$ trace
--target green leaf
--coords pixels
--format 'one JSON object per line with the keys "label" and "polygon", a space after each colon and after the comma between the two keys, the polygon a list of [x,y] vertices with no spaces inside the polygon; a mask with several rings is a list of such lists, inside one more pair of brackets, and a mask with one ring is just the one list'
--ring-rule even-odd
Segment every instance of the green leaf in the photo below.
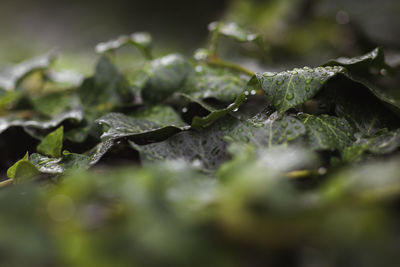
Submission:
{"label": "green leaf", "polygon": [[163,57],[154,60],[148,64],[145,68],[148,78],[146,84],[142,90],[142,94],[143,98],[147,101],[154,102],[160,102],[164,100],[170,96],[175,92],[181,90],[186,78],[189,73],[193,71],[191,66],[188,62],[182,55],[178,54],[170,54]]}
{"label": "green leaf", "polygon": [[58,158],[61,156],[61,152],[63,143],[63,126],[60,126],[60,127],[46,136],[37,147],[37,151],[42,154],[45,155],[52,157]]}
{"label": "green leaf", "polygon": [[226,151],[226,143],[222,139],[223,136],[227,134],[228,130],[237,120],[232,117],[227,117],[226,119],[220,120],[206,129],[185,131],[174,135],[162,142],[145,145],[138,145],[133,142],[129,141],[129,144],[135,149],[139,151],[142,161],[182,160],[201,168],[206,171],[212,171],[218,168],[221,163],[225,161],[227,156]]}
{"label": "green leaf", "polygon": [[263,42],[261,34],[256,34],[246,30],[237,24],[233,22],[213,22],[208,25],[208,28],[212,35],[211,38],[211,50],[213,50],[213,46],[217,46],[217,43],[220,35],[224,36],[238,42],[244,43],[248,42],[250,43],[254,43],[263,49]]}
{"label": "green leaf", "polygon": [[52,117],[56,116],[64,112],[68,112],[68,111],[81,109],[81,104],[78,98],[75,94],[71,94],[66,92],[54,92],[52,93],[44,94],[37,97],[32,97],[31,99],[33,106],[34,110],[41,115]]}
{"label": "green leaf", "polygon": [[345,162],[354,162],[362,159],[363,155],[367,153],[375,156],[387,154],[391,153],[399,149],[400,145],[400,129],[398,129],[393,131],[378,133],[374,136],[366,137],[361,137],[355,142],[350,146],[345,149],[342,156]]}
{"label": "green leaf", "polygon": [[378,47],[372,51],[362,56],[351,58],[341,58],[327,62],[322,66],[344,66],[348,70],[347,77],[352,80],[363,85],[379,99],[390,107],[400,116],[400,98],[394,93],[386,89],[381,83],[382,78],[381,73],[389,72],[389,74],[393,72],[393,70],[385,61],[384,53],[382,48]]}
{"label": "green leaf", "polygon": [[315,96],[326,82],[337,75],[346,73],[344,67],[331,67],[326,67],[311,68],[305,67],[301,69],[295,69],[291,71],[286,71],[278,73],[272,72],[268,72],[261,74],[257,73],[251,80],[249,84],[253,86],[259,85],[265,92],[277,110],[281,113],[300,104],[304,103]]}
{"label": "green leaf", "polygon": [[11,127],[23,127],[25,131],[35,137],[40,137],[45,130],[51,129],[58,126],[64,121],[69,120],[77,122],[81,121],[83,118],[83,112],[80,110],[72,110],[58,115],[49,120],[35,119],[26,120],[20,119],[13,115],[9,115],[8,117],[0,118],[0,134],[6,130]]}
{"label": "green leaf", "polygon": [[34,153],[30,155],[29,160],[37,169],[40,173],[47,174],[55,175],[63,173],[65,170],[63,166],[59,163],[63,160],[62,159],[61,157],[53,158],[55,157],[49,157],[41,154],[35,153]]}
{"label": "green leaf", "polygon": [[123,35],[115,39],[105,42],[99,43],[95,49],[97,53],[103,54],[107,52],[114,51],[125,45],[132,45],[138,48],[143,54],[147,59],[152,59],[151,47],[152,45],[152,38],[150,34],[145,32],[137,32],[139,33],[134,33],[129,36]]}
{"label": "green leaf", "polygon": [[110,61],[107,57],[101,57],[97,63],[94,76],[86,79],[78,90],[78,93],[82,102],[86,107],[91,106],[96,106],[97,110],[101,111],[105,110],[109,110],[113,107],[122,103],[130,100],[128,84],[124,76],[119,71]]}
{"label": "green leaf", "polygon": [[298,116],[303,123],[306,127],[307,132],[307,136],[306,140],[310,148],[317,150],[337,150],[341,151],[344,149],[352,142],[354,133],[351,126],[344,118],[340,118],[323,114],[324,115],[317,116],[306,114],[304,113]]}
{"label": "green leaf", "polygon": [[200,117],[196,116],[192,119],[192,127],[196,129],[208,127],[214,123],[216,121],[222,118],[228,114],[233,112],[237,112],[242,104],[247,100],[245,93],[243,93],[237,97],[234,103],[231,104],[225,108],[221,109],[214,109],[209,107],[211,106],[203,104],[202,105],[203,107],[207,107],[211,111],[208,115],[204,117]]}
{"label": "green leaf", "polygon": [[375,67],[379,72],[383,68],[390,68],[385,62],[384,52],[382,47],[379,47],[363,55],[355,57],[350,58],[346,57],[342,57],[328,61],[322,65],[323,67],[330,66],[341,66],[345,67],[352,72],[357,73],[370,73],[371,67]]}
{"label": "green leaf", "polygon": [[183,87],[182,92],[195,98],[201,100],[209,98],[214,98],[222,102],[231,102],[242,93],[246,87],[248,79],[241,76],[225,68],[215,67],[210,67],[203,64],[195,65],[195,71],[189,75]]}
{"label": "green leaf", "polygon": [[153,113],[149,115],[142,114],[142,118],[129,116],[119,113],[110,113],[97,120],[97,123],[104,124],[109,127],[107,131],[102,134],[101,139],[114,139],[126,137],[134,138],[138,138],[146,142],[145,140],[152,141],[160,141],[164,140],[170,136],[181,131],[187,130],[190,126],[185,125],[172,109],[165,107],[159,107],[157,110],[153,109]]}
{"label": "green leaf", "polygon": [[327,199],[333,200],[338,199],[345,199],[345,197],[351,197],[354,201],[354,196],[366,200],[373,200],[373,201],[396,197],[400,194],[399,165],[399,157],[395,157],[387,160],[381,160],[369,161],[357,166],[349,166],[333,176],[328,184],[322,188],[323,193]]}
{"label": "green leaf", "polygon": [[8,178],[16,180],[18,182],[27,180],[39,174],[39,172],[35,166],[29,161],[29,155],[27,151],[25,155],[21,160],[18,161],[7,170],[7,174]]}
{"label": "green leaf", "polygon": [[10,68],[0,72],[0,89],[2,88],[6,90],[11,90],[16,89],[21,82],[23,80],[29,75],[34,72],[38,71],[42,71],[46,69],[50,66],[53,61],[55,57],[53,52],[50,52],[45,55],[33,58],[18,64]]}
{"label": "green leaf", "polygon": [[280,115],[276,112],[271,114],[271,110],[265,110],[252,118],[237,124],[228,132],[224,139],[230,143],[249,143],[255,145],[258,149],[271,147],[275,145],[287,144],[302,136],[307,132],[302,122],[293,116],[284,114]]}

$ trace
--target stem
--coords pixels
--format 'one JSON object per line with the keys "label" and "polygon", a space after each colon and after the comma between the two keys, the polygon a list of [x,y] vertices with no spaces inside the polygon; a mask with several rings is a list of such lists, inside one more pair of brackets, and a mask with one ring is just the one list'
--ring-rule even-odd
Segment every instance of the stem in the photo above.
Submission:
{"label": "stem", "polygon": [[0,182],[0,189],[3,188],[4,188],[11,185],[12,183],[13,185],[13,180],[11,179],[10,179]]}
{"label": "stem", "polygon": [[312,170],[299,170],[297,171],[293,171],[286,174],[288,177],[294,179],[307,177],[311,175],[317,175],[319,174],[318,171]]}
{"label": "stem", "polygon": [[211,58],[206,62],[210,65],[215,66],[225,67],[245,74],[249,76],[253,76],[255,74],[254,72],[243,67],[237,64],[225,61],[221,59],[217,58]]}

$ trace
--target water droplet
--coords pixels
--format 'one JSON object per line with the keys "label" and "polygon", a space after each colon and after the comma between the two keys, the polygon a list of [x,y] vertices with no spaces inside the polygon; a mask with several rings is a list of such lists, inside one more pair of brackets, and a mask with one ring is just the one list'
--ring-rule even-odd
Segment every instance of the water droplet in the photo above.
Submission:
{"label": "water droplet", "polygon": [[250,94],[248,93],[250,92],[246,91],[244,93],[246,96]]}
{"label": "water droplet", "polygon": [[271,77],[276,76],[276,73],[272,72],[267,72],[263,73],[263,76],[267,77]]}
{"label": "water droplet", "polygon": [[313,80],[313,78],[307,78],[305,82],[307,83],[305,84],[310,84]]}
{"label": "water droplet", "polygon": [[294,94],[292,93],[288,93],[286,97],[287,100],[291,100],[294,99]]}
{"label": "water droplet", "polygon": [[380,73],[382,76],[386,76],[388,74],[386,69],[382,68],[380,71]]}
{"label": "water droplet", "polygon": [[254,90],[251,90],[250,94],[252,95],[256,95],[256,90],[252,89]]}
{"label": "water droplet", "polygon": [[235,108],[233,111],[233,112],[237,112],[239,109],[240,108]]}
{"label": "water droplet", "polygon": [[185,113],[189,110],[185,107],[183,108],[182,109],[182,113]]}

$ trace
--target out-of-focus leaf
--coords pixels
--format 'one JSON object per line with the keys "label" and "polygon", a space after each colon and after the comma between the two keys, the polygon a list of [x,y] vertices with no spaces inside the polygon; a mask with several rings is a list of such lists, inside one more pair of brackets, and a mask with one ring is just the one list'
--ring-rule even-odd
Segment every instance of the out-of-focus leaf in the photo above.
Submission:
{"label": "out-of-focus leaf", "polygon": [[55,92],[53,93],[45,94],[38,97],[32,97],[31,100],[35,111],[42,115],[52,117],[67,111],[81,109],[81,104],[77,96],[74,94],[63,92]]}
{"label": "out-of-focus leaf", "polygon": [[27,151],[25,155],[21,160],[18,161],[12,166],[7,170],[7,174],[8,178],[13,179],[18,182],[23,181],[24,181],[39,174],[39,172],[35,166],[29,161],[29,155]]}
{"label": "out-of-focus leaf", "polygon": [[265,110],[252,118],[237,124],[228,132],[224,139],[231,143],[239,142],[240,143],[249,143],[254,144],[258,149],[271,147],[275,145],[287,144],[302,136],[306,133],[306,129],[302,122],[293,116],[284,114],[280,115],[277,112],[273,113],[269,110]]}
{"label": "out-of-focus leaf", "polygon": [[186,94],[198,99],[214,98],[222,102],[231,102],[243,92],[247,84],[247,79],[227,69],[218,67],[210,67],[206,65],[197,65],[194,72],[189,75],[183,87],[182,91]]}
{"label": "out-of-focus leaf", "polygon": [[357,73],[363,72],[367,73],[371,71],[371,68],[376,68],[379,72],[383,68],[390,68],[385,62],[384,52],[382,47],[379,47],[363,55],[351,58],[343,57],[328,61],[328,62],[323,64],[324,67],[329,66],[341,66],[345,67],[352,72]]}
{"label": "out-of-focus leaf", "polygon": [[134,33],[129,36],[123,35],[115,39],[105,42],[100,43],[95,47],[96,52],[101,54],[112,51],[116,50],[121,47],[127,45],[132,45],[138,48],[143,54],[147,59],[152,59],[151,47],[152,45],[152,38],[150,34],[145,32],[137,32],[139,33]]}
{"label": "out-of-focus leaf", "polygon": [[[386,64],[383,49],[379,47],[364,55],[353,58],[341,58],[327,62],[322,66],[344,66],[348,70],[347,77],[354,81],[362,84],[380,100],[387,104],[396,111],[398,116],[400,113],[400,101],[399,97],[390,92],[381,85],[380,85],[379,81],[381,73],[390,72],[390,74],[393,70],[390,66]],[[370,72],[377,72],[375,74]]]}
{"label": "out-of-focus leaf", "polygon": [[28,60],[14,66],[9,69],[4,70],[0,72],[0,88],[7,90],[11,90],[16,89],[21,81],[30,74],[36,71],[46,70],[51,64],[54,59],[54,53],[50,52],[50,53]]}
{"label": "out-of-focus leaf", "polygon": [[349,162],[354,162],[362,158],[363,155],[367,153],[374,155],[378,155],[387,154],[391,153],[399,149],[400,145],[400,129],[395,130],[387,132],[380,133],[376,133],[376,135],[371,137],[362,137],[360,138],[350,146],[345,149],[342,156],[344,161]]}
{"label": "out-of-focus leaf", "polygon": [[305,67],[301,69],[295,69],[291,71],[286,71],[278,73],[272,72],[268,72],[261,74],[257,73],[248,84],[255,86],[260,85],[270,99],[272,103],[276,108],[281,113],[300,104],[304,103],[316,95],[327,81],[336,75],[345,73],[347,71],[342,67],[338,66],[332,67],[326,67],[311,68]]}
{"label": "out-of-focus leaf", "polygon": [[129,100],[127,96],[129,93],[128,84],[125,78],[111,62],[107,57],[101,57],[97,64],[94,76],[85,80],[79,89],[78,92],[82,102],[86,107],[91,106],[95,106],[99,110],[109,110],[113,107]]}
{"label": "out-of-focus leaf", "polygon": [[213,22],[208,25],[208,27],[209,31],[213,34],[222,35],[229,38],[239,42],[252,42],[260,46],[261,47],[263,46],[263,42],[262,37],[260,34],[256,34],[248,31],[233,22]]}
{"label": "out-of-focus leaf", "polygon": [[352,141],[354,134],[352,128],[348,122],[343,118],[336,117],[327,115],[316,116],[303,113],[299,117],[300,119],[306,127],[307,132],[307,136],[306,140],[308,144],[312,149],[319,150],[342,150],[346,148]]}
{"label": "out-of-focus leaf", "polygon": [[81,121],[83,117],[83,114],[81,110],[72,110],[58,115],[49,120],[39,120],[41,119],[33,120],[34,119],[26,120],[20,119],[16,117],[11,115],[8,117],[0,118],[0,134],[6,130],[11,127],[23,127],[25,131],[34,136],[37,137],[42,130],[47,130],[56,127],[64,121],[67,120],[77,121]]}
{"label": "out-of-focus leaf", "polygon": [[174,93],[182,89],[182,87],[189,73],[193,71],[191,66],[188,62],[182,55],[178,54],[170,54],[163,57],[156,59],[151,62],[145,67],[148,78],[142,91],[142,95],[145,100],[152,102],[159,102],[166,99]]}
{"label": "out-of-focus leaf", "polygon": [[343,198],[346,196],[360,197],[369,200],[384,199],[400,195],[399,158],[396,157],[388,160],[369,161],[359,166],[355,166],[349,167],[338,173],[337,173],[323,189],[324,193],[330,199],[338,199]]}
{"label": "out-of-focus leaf", "polygon": [[42,154],[45,155],[52,157],[58,158],[61,156],[61,152],[63,143],[63,134],[64,130],[63,126],[60,126],[60,127],[46,136],[37,147],[37,151]]}

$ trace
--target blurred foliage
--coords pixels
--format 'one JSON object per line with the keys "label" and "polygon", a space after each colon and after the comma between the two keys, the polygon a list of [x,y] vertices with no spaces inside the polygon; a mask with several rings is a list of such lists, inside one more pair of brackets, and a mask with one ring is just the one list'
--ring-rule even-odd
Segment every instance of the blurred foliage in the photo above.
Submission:
{"label": "blurred foliage", "polygon": [[[96,46],[97,64],[90,70],[69,70],[78,62],[90,65],[79,53],[70,57],[72,64],[57,63],[54,51],[0,70],[0,160],[0,240],[0,266],[239,266],[398,266],[400,247],[398,233],[400,189],[400,94],[398,90],[399,65],[396,59],[397,40],[385,42],[362,28],[345,9],[336,10],[326,1],[299,0],[287,1],[235,1],[230,2],[222,21],[209,23],[209,41],[197,45],[192,57],[185,48],[179,53],[166,53],[170,48],[155,47],[150,34],[142,31],[100,43]],[[333,17],[323,10],[335,10]]]}

